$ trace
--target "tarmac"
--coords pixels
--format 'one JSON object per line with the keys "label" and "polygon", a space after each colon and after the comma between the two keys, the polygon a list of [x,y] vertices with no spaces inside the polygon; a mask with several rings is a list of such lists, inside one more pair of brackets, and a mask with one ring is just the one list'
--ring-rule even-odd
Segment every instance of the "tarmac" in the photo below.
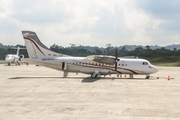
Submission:
{"label": "tarmac", "polygon": [[[159,72],[155,74],[149,79],[144,79],[146,76],[134,76],[134,79],[129,79],[128,77],[118,78],[114,75],[95,79],[91,79],[90,75],[70,73],[67,78],[63,78],[63,72],[44,67],[32,65],[26,66],[27,65],[15,66],[5,66],[4,64],[0,64],[0,120],[180,120],[180,67],[159,67]],[[170,80],[168,80],[168,75],[170,76]],[[158,80],[157,77],[161,77]]]}

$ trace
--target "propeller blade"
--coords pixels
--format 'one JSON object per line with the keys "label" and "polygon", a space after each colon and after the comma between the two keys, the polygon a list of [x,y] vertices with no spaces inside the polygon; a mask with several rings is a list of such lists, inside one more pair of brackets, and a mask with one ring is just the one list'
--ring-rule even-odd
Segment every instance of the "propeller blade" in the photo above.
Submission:
{"label": "propeller blade", "polygon": [[116,46],[115,57],[115,71],[117,71],[117,67],[118,55],[117,57],[118,48]]}
{"label": "propeller blade", "polygon": [[117,71],[117,61],[115,64],[115,71]]}
{"label": "propeller blade", "polygon": [[115,56],[117,61],[118,55],[117,57],[118,48],[116,46],[116,51]]}

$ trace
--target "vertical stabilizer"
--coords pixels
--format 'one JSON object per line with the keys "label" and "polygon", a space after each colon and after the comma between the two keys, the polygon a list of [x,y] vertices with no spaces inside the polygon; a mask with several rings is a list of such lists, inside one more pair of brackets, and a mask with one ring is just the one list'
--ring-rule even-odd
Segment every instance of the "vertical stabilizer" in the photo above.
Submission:
{"label": "vertical stabilizer", "polygon": [[17,50],[17,54],[15,55],[19,56],[19,50],[20,48],[18,46]]}
{"label": "vertical stabilizer", "polygon": [[22,31],[23,36],[25,43],[28,53],[29,57],[32,58],[42,58],[48,56],[48,57],[63,56],[68,56],[66,55],[60,54],[52,51],[43,44],[41,42],[35,32],[29,31]]}

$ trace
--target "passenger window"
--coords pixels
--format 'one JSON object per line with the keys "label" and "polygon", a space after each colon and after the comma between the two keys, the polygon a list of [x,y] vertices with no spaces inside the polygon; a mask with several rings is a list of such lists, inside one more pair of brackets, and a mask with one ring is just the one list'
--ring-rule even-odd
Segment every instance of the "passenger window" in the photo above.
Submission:
{"label": "passenger window", "polygon": [[124,64],[121,65],[124,66]]}

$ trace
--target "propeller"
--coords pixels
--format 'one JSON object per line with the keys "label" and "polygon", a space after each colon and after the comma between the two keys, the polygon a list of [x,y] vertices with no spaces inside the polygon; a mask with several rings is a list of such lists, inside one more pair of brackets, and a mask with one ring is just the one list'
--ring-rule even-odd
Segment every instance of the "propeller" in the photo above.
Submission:
{"label": "propeller", "polygon": [[118,56],[118,48],[116,46],[115,57],[115,71],[117,71],[117,62],[119,61]]}
{"label": "propeller", "polygon": [[21,54],[19,57],[20,62],[23,58],[24,60],[24,55]]}

